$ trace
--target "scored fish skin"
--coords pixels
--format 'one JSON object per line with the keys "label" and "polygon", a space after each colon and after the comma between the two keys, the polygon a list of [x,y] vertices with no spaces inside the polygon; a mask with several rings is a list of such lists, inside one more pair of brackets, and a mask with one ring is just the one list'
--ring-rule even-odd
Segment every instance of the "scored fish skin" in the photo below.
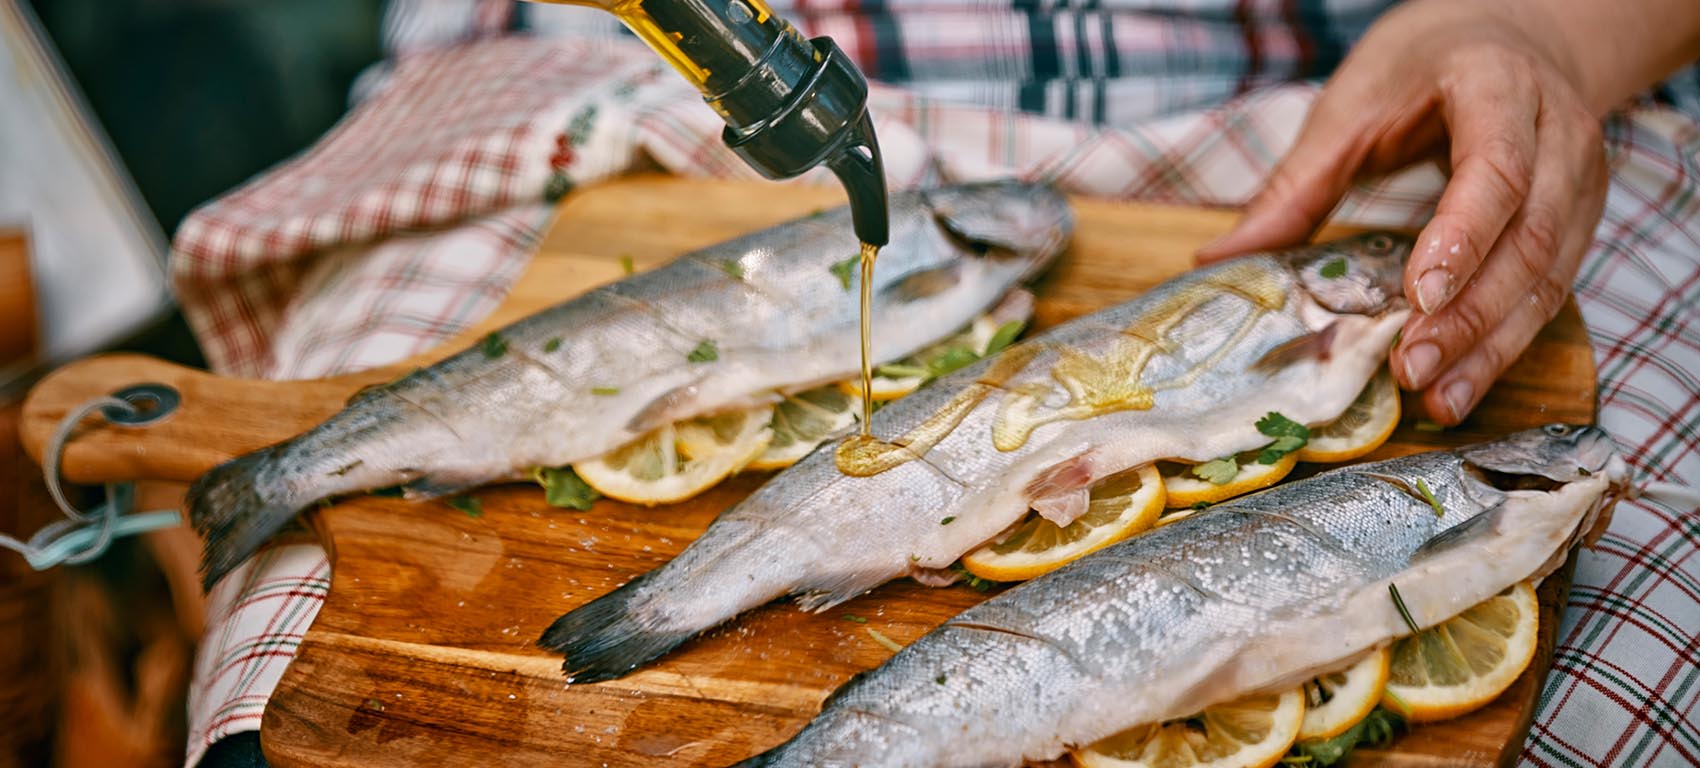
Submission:
{"label": "scored fish skin", "polygon": [[[1066,747],[1085,745],[1135,726],[1177,719],[1248,694],[1285,691],[1410,632],[1388,594],[1393,582],[1418,626],[1431,627],[1525,579],[1541,577],[1555,568],[1623,490],[1629,471],[1607,436],[1597,428],[1555,425],[1456,451],[1442,451],[1341,468],[1228,502],[1088,556],[967,610],[827,697],[820,715],[791,740],[738,766],[1008,766],[1060,756]],[[1542,490],[1499,490],[1497,481],[1538,476],[1555,480]],[[1442,516],[1408,486],[1422,478],[1443,506]]]}
{"label": "scored fish skin", "polygon": [[781,595],[800,594],[805,609],[822,610],[896,577],[942,569],[1017,522],[1037,500],[1084,495],[1095,480],[1160,459],[1208,460],[1261,447],[1271,441],[1254,426],[1270,410],[1311,426],[1333,420],[1346,409],[1378,368],[1408,312],[1399,286],[1409,238],[1374,232],[1330,243],[1237,259],[1186,273],[1127,303],[1078,318],[935,382],[875,413],[874,435],[908,444],[877,457],[892,465],[874,476],[849,476],[840,470],[834,445],[818,449],[728,510],[674,560],[557,619],[538,644],[565,654],[564,669],[574,681],[611,680],[655,658],[696,634]]}
{"label": "scored fish skin", "polygon": [[[847,208],[839,207],[682,256],[662,267],[598,288],[500,330],[497,341],[477,346],[390,383],[361,392],[342,411],[306,433],[215,467],[193,483],[186,499],[192,521],[204,537],[203,580],[208,589],[308,506],[333,495],[401,485],[411,498],[430,498],[517,476],[533,466],[555,467],[599,457],[663,424],[770,400],[775,391],[794,391],[850,378],[859,370],[859,270],[843,271],[844,262],[859,255]],[[898,193],[890,200],[891,242],[883,249],[874,274],[874,359],[892,361],[956,332],[1048,267],[1072,236],[1072,213],[1065,198],[1047,186],[1005,180]],[[713,343],[713,360],[690,359],[704,343]]]}

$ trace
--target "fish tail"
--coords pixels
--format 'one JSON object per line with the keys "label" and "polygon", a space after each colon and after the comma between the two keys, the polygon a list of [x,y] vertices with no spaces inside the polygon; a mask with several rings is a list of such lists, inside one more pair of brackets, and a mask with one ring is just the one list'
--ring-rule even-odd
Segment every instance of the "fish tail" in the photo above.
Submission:
{"label": "fish tail", "polygon": [[618,678],[663,655],[696,634],[697,629],[662,628],[649,611],[642,610],[644,586],[651,576],[646,574],[556,619],[537,643],[540,647],[564,654],[563,670],[572,682],[597,682]]}
{"label": "fish tail", "polygon": [[204,589],[210,590],[225,575],[249,557],[296,516],[301,508],[287,486],[268,479],[281,446],[270,446],[239,457],[213,468],[195,481],[187,492],[186,503],[191,521],[205,542],[201,569]]}

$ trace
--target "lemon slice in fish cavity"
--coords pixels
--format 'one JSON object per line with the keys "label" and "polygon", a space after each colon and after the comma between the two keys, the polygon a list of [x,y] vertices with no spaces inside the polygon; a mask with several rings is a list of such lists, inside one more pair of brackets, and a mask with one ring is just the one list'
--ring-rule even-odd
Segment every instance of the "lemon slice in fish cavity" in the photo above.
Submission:
{"label": "lemon slice in fish cavity", "polygon": [[1167,506],[1174,509],[1190,507],[1200,504],[1212,504],[1272,486],[1289,474],[1296,464],[1297,456],[1292,453],[1284,454],[1273,464],[1262,464],[1257,461],[1260,451],[1252,450],[1234,456],[1237,469],[1230,469],[1232,477],[1219,484],[1198,476],[1195,472],[1195,465],[1164,461],[1156,463],[1167,491]]}
{"label": "lemon slice in fish cavity", "polygon": [[962,558],[962,566],[976,577],[996,581],[1019,581],[1036,577],[1097,550],[1151,528],[1162,511],[1165,497],[1163,482],[1153,466],[1149,465],[1106,477],[1091,489],[1087,511],[1067,526],[1059,526],[1031,511],[1002,540],[983,545]]}
{"label": "lemon slice in fish cavity", "polygon": [[1391,652],[1383,647],[1369,653],[1345,669],[1321,675],[1304,684],[1302,691],[1306,700],[1306,709],[1298,740],[1303,741],[1333,738],[1343,733],[1371,713],[1381,701],[1389,676]]}
{"label": "lemon slice in fish cavity", "polygon": [[1196,715],[1178,720],[1135,727],[1070,753],[1076,764],[1088,768],[1266,768],[1280,762],[1296,739],[1305,715],[1304,695],[1297,689],[1280,694],[1255,695],[1207,708]]}
{"label": "lemon slice in fish cavity", "polygon": [[824,442],[847,432],[858,423],[862,404],[859,397],[846,393],[836,386],[827,386],[787,396],[772,408],[771,426],[773,437],[764,452],[747,466],[750,470],[774,470],[790,466]]}
{"label": "lemon slice in fish cavity", "polygon": [[572,465],[579,477],[602,495],[626,502],[650,506],[683,501],[711,487],[741,469],[765,451],[774,436],[769,425],[773,415],[773,405],[698,418],[664,426],[600,458]]}
{"label": "lemon slice in fish cavity", "polygon": [[1382,704],[1415,724],[1458,717],[1486,705],[1507,689],[1531,662],[1536,647],[1539,621],[1538,601],[1532,583],[1523,582],[1441,624],[1394,643],[1389,678]]}
{"label": "lemon slice in fish cavity", "polygon": [[1401,403],[1398,389],[1389,371],[1384,368],[1374,376],[1351,406],[1337,420],[1312,430],[1308,443],[1297,452],[1297,460],[1316,463],[1340,463],[1364,456],[1382,445],[1391,436],[1401,417]]}

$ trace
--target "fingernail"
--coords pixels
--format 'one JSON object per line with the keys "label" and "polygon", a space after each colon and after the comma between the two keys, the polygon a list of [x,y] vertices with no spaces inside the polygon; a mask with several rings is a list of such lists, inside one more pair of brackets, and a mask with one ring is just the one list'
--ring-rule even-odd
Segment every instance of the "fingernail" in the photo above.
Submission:
{"label": "fingernail", "polygon": [[1443,391],[1442,396],[1455,421],[1462,421],[1466,415],[1472,403],[1474,394],[1473,387],[1468,381],[1458,380],[1447,385]]}
{"label": "fingernail", "polygon": [[1417,299],[1420,310],[1425,314],[1432,314],[1443,306],[1449,297],[1452,281],[1450,273],[1443,269],[1426,270],[1419,278],[1416,284]]}
{"label": "fingernail", "polygon": [[1439,360],[1440,352],[1435,344],[1428,342],[1420,342],[1410,346],[1403,354],[1405,379],[1412,388],[1421,388],[1432,373]]}

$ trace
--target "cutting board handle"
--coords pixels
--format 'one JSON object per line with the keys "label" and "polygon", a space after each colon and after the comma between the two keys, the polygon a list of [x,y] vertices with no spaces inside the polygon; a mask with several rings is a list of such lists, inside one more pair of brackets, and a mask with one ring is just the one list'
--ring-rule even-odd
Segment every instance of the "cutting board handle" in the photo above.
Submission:
{"label": "cutting board handle", "polygon": [[138,480],[191,482],[219,463],[298,434],[336,413],[360,387],[389,380],[408,368],[400,366],[376,369],[329,379],[305,381],[274,381],[227,378],[138,354],[110,354],[78,360],[54,371],[33,387],[24,404],[20,436],[27,453],[40,464],[54,432],[68,413],[93,400],[141,383],[163,385],[178,393],[176,408],[155,422],[137,426],[114,425],[93,414],[68,439],[60,466],[64,477],[73,483],[97,483]]}

